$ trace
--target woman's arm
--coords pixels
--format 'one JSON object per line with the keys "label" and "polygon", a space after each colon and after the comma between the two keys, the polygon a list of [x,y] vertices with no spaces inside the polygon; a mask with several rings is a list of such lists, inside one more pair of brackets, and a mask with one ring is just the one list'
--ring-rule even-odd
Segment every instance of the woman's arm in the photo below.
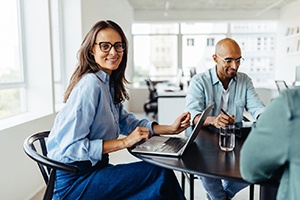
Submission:
{"label": "woman's arm", "polygon": [[186,113],[181,114],[173,123],[172,125],[163,125],[153,124],[153,129],[156,134],[178,134],[180,133],[190,126],[190,119],[191,117],[189,112],[184,112]]}
{"label": "woman's arm", "polygon": [[109,153],[120,150],[125,148],[129,148],[133,146],[135,144],[141,141],[141,140],[145,140],[149,139],[152,135],[149,129],[145,127],[137,127],[131,134],[125,137],[120,139],[104,141],[103,144],[103,148],[102,153],[104,154]]}

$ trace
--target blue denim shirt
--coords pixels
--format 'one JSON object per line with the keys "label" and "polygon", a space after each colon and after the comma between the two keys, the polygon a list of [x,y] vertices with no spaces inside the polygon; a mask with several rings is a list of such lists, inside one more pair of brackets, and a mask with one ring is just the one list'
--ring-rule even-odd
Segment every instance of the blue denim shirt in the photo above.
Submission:
{"label": "blue denim shirt", "polygon": [[[217,75],[216,71],[216,67],[210,69],[205,72],[196,75],[191,79],[186,98],[186,110],[190,112],[192,121],[193,121],[196,115],[202,113],[205,108],[211,103],[215,103],[214,107],[209,116],[216,116],[220,114],[220,109],[221,99],[223,88],[222,84]],[[252,81],[245,73],[238,72],[236,76],[231,81],[229,89],[229,98],[228,113],[235,115],[235,122],[241,122],[243,118],[243,112],[245,108],[253,117],[255,119],[263,112],[265,108],[264,104],[260,100],[257,94],[254,89]]]}
{"label": "blue denim shirt", "polygon": [[122,104],[113,104],[113,98],[114,90],[108,74],[100,70],[96,73],[90,73],[83,76],[73,89],[67,102],[57,116],[47,142],[48,156],[51,158],[62,162],[69,163],[77,161],[91,161],[92,165],[95,165],[98,161],[102,159],[102,153],[103,141],[117,139],[120,134],[128,135],[138,126],[148,127],[153,135],[152,122],[148,122],[146,119],[138,120],[133,114],[129,113],[124,109]]}

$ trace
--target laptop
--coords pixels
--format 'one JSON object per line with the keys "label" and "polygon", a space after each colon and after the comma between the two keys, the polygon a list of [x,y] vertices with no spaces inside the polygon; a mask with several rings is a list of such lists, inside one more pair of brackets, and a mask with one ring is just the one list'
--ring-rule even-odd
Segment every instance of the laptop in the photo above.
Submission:
{"label": "laptop", "polygon": [[192,132],[188,138],[164,136],[155,135],[145,142],[139,143],[132,149],[132,152],[139,153],[156,155],[160,155],[173,156],[180,157],[185,151],[194,141],[203,125],[203,124],[214,105],[214,103],[212,103],[203,111],[201,116],[194,128]]}

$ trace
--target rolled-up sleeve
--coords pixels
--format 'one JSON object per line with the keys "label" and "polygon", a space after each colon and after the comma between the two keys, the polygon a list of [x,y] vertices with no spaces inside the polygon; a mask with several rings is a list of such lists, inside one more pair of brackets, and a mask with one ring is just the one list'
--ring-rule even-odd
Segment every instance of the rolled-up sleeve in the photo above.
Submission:
{"label": "rolled-up sleeve", "polygon": [[[89,82],[88,79],[83,79],[73,90],[69,99],[69,101],[56,117],[54,125],[49,136],[47,145],[48,151],[48,156],[60,161],[68,163],[76,161],[89,160],[94,163],[102,159],[102,150],[103,140],[100,138],[91,138],[90,134],[91,130],[90,128],[94,121],[95,113],[101,94],[99,88],[95,87],[93,82]],[[76,98],[76,97],[84,95],[86,98]]]}
{"label": "rolled-up sleeve", "polygon": [[205,91],[203,87],[203,84],[199,78],[196,77],[198,76],[194,76],[191,80],[190,82],[190,86],[189,86],[186,98],[186,104],[185,109],[191,113],[191,120],[193,121],[197,114],[202,113],[205,108]]}
{"label": "rolled-up sleeve", "polygon": [[119,124],[121,130],[121,134],[125,135],[129,135],[136,127],[140,126],[149,128],[150,131],[152,135],[154,135],[153,124],[157,124],[157,122],[153,121],[151,121],[151,122],[146,119],[137,119],[135,115],[133,113],[127,112],[122,104],[117,105],[119,106],[120,119]]}
{"label": "rolled-up sleeve", "polygon": [[248,112],[252,115],[254,119],[258,119],[256,118],[263,113],[265,109],[265,107],[263,103],[259,98],[258,94],[256,93],[252,82],[250,78],[249,77],[246,81],[246,86],[247,90],[246,97],[246,108]]}

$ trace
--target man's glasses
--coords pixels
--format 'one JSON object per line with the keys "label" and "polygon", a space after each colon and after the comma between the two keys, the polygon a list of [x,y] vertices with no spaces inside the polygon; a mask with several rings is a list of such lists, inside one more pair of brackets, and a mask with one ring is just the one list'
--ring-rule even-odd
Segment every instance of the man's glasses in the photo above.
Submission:
{"label": "man's glasses", "polygon": [[241,57],[236,59],[228,58],[224,58],[218,55],[218,54],[214,54],[226,63],[226,64],[230,64],[234,61],[237,65],[240,65],[244,60],[245,59]]}
{"label": "man's glasses", "polygon": [[117,52],[122,52],[124,51],[126,47],[125,43],[121,42],[117,42],[114,44],[109,43],[111,42],[101,42],[97,43],[94,44],[100,45],[99,46],[101,51],[105,53],[108,53],[111,49],[113,46]]}

